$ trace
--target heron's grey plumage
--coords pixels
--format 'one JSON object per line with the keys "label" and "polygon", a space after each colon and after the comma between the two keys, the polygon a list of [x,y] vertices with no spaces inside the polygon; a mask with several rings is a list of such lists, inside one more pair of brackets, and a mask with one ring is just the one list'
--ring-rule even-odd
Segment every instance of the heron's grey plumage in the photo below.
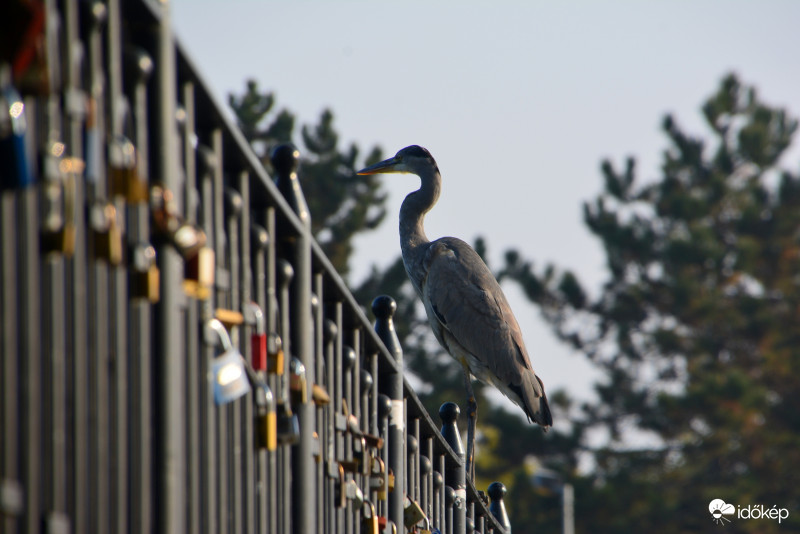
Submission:
{"label": "heron's grey plumage", "polygon": [[441,190],[441,175],[435,162],[426,149],[414,145],[403,149],[394,157],[360,171],[367,174],[382,172],[409,172],[420,176],[421,188],[406,196],[400,211],[400,231],[402,256],[406,270],[414,288],[424,304],[433,331],[440,344],[476,378],[495,387],[524,410],[528,418],[547,428],[553,424],[543,384],[534,371],[522,338],[521,329],[499,284],[475,250],[462,240],[448,236],[430,242],[424,232],[424,217],[437,201]]}

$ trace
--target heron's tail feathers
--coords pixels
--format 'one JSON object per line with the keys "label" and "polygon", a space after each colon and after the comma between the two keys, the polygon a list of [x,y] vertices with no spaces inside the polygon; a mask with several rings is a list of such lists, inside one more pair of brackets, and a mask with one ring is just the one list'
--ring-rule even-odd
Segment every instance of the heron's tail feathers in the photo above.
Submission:
{"label": "heron's tail feathers", "polygon": [[531,371],[527,377],[527,380],[523,379],[522,396],[525,412],[529,419],[532,420],[543,427],[546,432],[553,424],[552,417],[543,384],[540,378]]}

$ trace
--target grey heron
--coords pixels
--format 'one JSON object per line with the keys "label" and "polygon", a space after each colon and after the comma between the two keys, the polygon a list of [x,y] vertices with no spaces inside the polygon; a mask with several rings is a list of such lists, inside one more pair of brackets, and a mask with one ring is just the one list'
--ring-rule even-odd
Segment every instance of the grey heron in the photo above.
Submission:
{"label": "grey heron", "polygon": [[553,423],[543,384],[532,368],[519,325],[499,284],[477,252],[465,242],[452,236],[429,241],[424,230],[424,218],[440,197],[442,179],[437,165],[429,151],[414,144],[402,149],[395,156],[360,170],[357,174],[400,173],[416,174],[421,180],[421,188],[407,195],[400,209],[400,237],[403,262],[413,287],[423,303],[434,335],[443,348],[463,366],[469,409],[467,448],[467,471],[472,477],[474,465],[474,442],[477,406],[471,383],[471,376],[494,387],[523,409],[527,417],[547,430]]}

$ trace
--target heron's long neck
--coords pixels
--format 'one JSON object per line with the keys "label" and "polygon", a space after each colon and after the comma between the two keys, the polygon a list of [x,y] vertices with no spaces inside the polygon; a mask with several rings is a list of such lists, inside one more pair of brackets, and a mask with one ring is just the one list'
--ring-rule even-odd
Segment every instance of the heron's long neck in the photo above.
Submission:
{"label": "heron's long neck", "polygon": [[400,232],[402,256],[407,270],[418,290],[425,273],[422,264],[422,259],[426,246],[430,243],[424,231],[424,216],[437,202],[441,189],[441,177],[438,171],[432,169],[419,173],[421,185],[420,189],[407,195],[401,206],[400,215]]}

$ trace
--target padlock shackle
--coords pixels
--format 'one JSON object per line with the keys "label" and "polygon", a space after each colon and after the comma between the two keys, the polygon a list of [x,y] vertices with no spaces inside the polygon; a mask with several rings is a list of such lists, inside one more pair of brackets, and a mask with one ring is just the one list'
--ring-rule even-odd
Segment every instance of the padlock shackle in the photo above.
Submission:
{"label": "padlock shackle", "polygon": [[245,316],[247,321],[255,323],[255,329],[257,334],[261,335],[266,334],[266,326],[264,313],[259,305],[255,302],[252,301],[245,304]]}
{"label": "padlock shackle", "polygon": [[218,342],[226,352],[233,348],[229,333],[222,323],[222,322],[215,318],[212,318],[205,323],[204,332],[204,339],[206,343],[212,346],[217,346]]}

